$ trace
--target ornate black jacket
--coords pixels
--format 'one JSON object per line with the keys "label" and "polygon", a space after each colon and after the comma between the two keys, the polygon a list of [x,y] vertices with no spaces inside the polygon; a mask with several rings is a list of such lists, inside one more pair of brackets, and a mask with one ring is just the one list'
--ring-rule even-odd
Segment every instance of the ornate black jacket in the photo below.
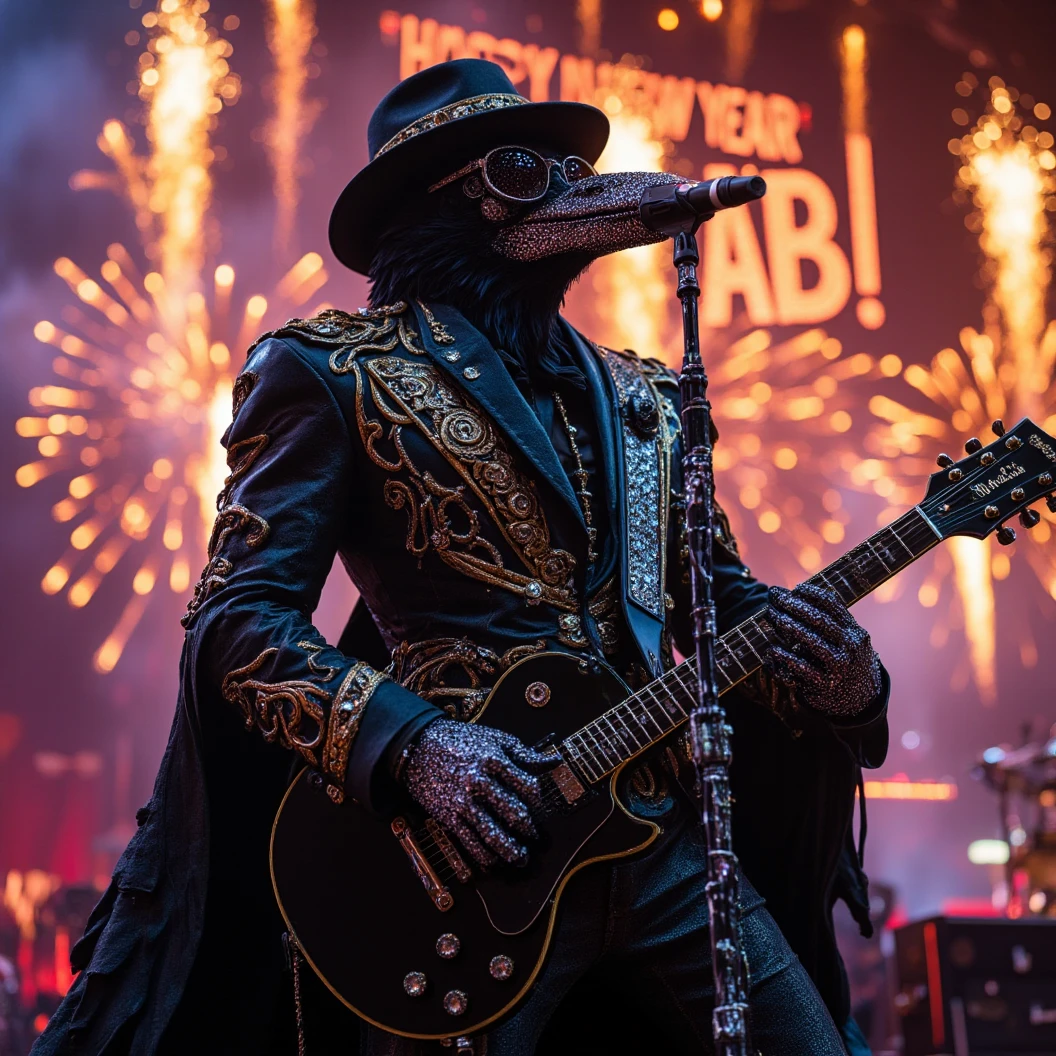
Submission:
{"label": "ornate black jacket", "polygon": [[[180,703],[152,797],[74,956],[78,980],[33,1052],[160,1052],[169,1021],[228,1023],[227,1051],[266,1052],[293,1012],[267,858],[271,821],[294,769],[307,764],[321,795],[385,811],[399,791],[391,776],[395,753],[442,710],[469,719],[503,669],[533,650],[563,649],[605,657],[631,682],[657,675],[669,661],[672,638],[688,651],[688,589],[680,551],[678,397],[675,377],[658,362],[597,348],[565,325],[567,342],[587,380],[603,495],[596,523],[609,537],[609,561],[591,558],[583,512],[553,445],[495,350],[456,310],[440,305],[398,305],[356,315],[335,312],[290,324],[256,342],[235,385],[233,423],[225,438],[229,468],[205,568],[188,609]],[[859,726],[839,728],[805,710],[774,708],[735,691],[725,698],[735,729],[735,839],[744,865],[839,1020],[846,1017],[846,984],[832,938],[831,906],[840,895],[864,913],[864,879],[850,843],[855,787],[862,765],[878,765],[886,749],[886,693]],[[752,578],[726,528],[715,552],[715,592],[722,632],[766,605],[766,588]],[[338,647],[325,642],[310,620],[336,554],[361,592],[362,605]],[[322,893],[339,913],[369,913],[369,907],[342,905],[339,892]]]}

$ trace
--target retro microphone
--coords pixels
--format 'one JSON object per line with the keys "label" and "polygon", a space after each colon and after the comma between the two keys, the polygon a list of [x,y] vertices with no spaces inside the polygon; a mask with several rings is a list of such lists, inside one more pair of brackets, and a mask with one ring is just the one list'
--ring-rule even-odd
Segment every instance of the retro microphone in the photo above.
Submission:
{"label": "retro microphone", "polygon": [[668,183],[646,188],[640,199],[639,210],[641,222],[649,229],[672,236],[680,231],[693,230],[719,210],[747,204],[764,196],[766,192],[766,183],[760,176],[724,176],[719,178],[696,182]]}

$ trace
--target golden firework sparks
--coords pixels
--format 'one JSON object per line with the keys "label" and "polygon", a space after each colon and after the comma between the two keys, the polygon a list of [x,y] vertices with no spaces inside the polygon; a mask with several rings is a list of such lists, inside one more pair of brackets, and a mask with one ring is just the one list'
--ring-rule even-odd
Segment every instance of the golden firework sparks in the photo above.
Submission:
{"label": "golden firework sparks", "polygon": [[[162,0],[156,11],[143,15],[143,25],[155,31],[140,59],[140,94],[147,105],[148,158],[137,157],[126,129],[118,121],[107,121],[98,145],[114,162],[116,174],[78,173],[74,187],[111,186],[123,191],[134,209],[145,255],[155,267],[143,274],[131,253],[118,243],[111,245],[95,279],[66,257],[55,262],[55,269],[81,303],[63,307],[57,323],[41,319],[34,336],[59,351],[52,363],[56,381],[31,389],[28,400],[36,413],[19,418],[15,431],[36,441],[39,457],[18,468],[16,482],[27,488],[58,474],[67,480],[67,494],[51,507],[54,520],[71,526],[68,550],[46,571],[41,588],[48,594],[64,593],[73,607],[88,606],[106,576],[120,568],[131,584],[131,597],[93,658],[97,672],[112,671],[160,581],[179,594],[187,592],[227,469],[219,438],[229,421],[233,373],[231,349],[244,347],[257,332],[270,304],[259,294],[248,297],[238,312],[231,311],[235,272],[231,264],[219,264],[207,289],[203,281],[215,115],[238,95],[238,82],[226,64],[231,47],[204,24],[207,1]],[[272,299],[287,307],[303,305],[327,280],[321,256],[308,252],[281,280]]]}
{"label": "golden firework sparks", "polygon": [[[1053,137],[1030,122],[1031,110],[1038,121],[1049,117],[1049,107],[1025,97],[995,76],[987,85],[985,110],[965,136],[950,140],[949,149],[962,160],[956,177],[960,197],[976,207],[965,223],[978,234],[985,259],[983,273],[990,290],[981,328],[961,329],[958,348],[944,348],[926,365],[909,365],[901,376],[909,391],[871,396],[868,407],[880,423],[865,440],[871,454],[879,456],[846,467],[854,484],[877,492],[890,503],[880,520],[888,519],[919,499],[920,480],[935,467],[931,457],[941,448],[954,452],[968,438],[981,435],[995,418],[1014,421],[1028,414],[1050,431],[1056,428],[1056,323],[1046,321],[1045,300],[1051,281],[1046,213],[1056,208]],[[944,582],[951,581],[955,600],[950,619],[963,627],[969,646],[972,676],[985,704],[996,700],[995,585],[1012,571],[1009,556],[986,541],[955,539],[918,590],[918,601],[927,608],[939,605]],[[1042,508],[1042,518],[1025,543],[1027,563],[1051,597],[1056,598],[1056,559],[1048,546],[1056,519]],[[1020,633],[1022,663],[1036,663],[1037,648],[1028,627]],[[962,96],[970,96],[978,86],[974,75],[966,74],[956,88]],[[949,632],[949,624],[936,624],[932,642],[942,645]],[[966,109],[957,107],[953,119],[964,126],[972,121]]]}
{"label": "golden firework sparks", "polygon": [[300,197],[299,178],[302,165],[302,143],[317,117],[320,109],[318,101],[308,101],[305,97],[312,43],[316,34],[314,3],[310,0],[269,0],[270,15],[267,28],[267,43],[276,69],[270,88],[275,110],[265,129],[265,138],[274,174],[274,190],[276,201],[275,245],[284,252],[290,244]]}
{"label": "golden firework sparks", "polygon": [[857,318],[865,329],[878,329],[885,320],[884,305],[878,298],[881,288],[881,279],[872,146],[868,130],[868,53],[866,36],[862,27],[852,24],[844,29],[841,39],[841,76],[845,149],[855,286],[860,298],[856,307]]}
{"label": "golden firework sparks", "polygon": [[[762,5],[761,0],[730,0],[726,29],[726,60],[727,76],[733,84],[741,84],[750,61],[755,42]],[[707,19],[709,15],[708,8],[714,5],[702,4],[702,12]],[[721,15],[722,6],[718,7]]]}
{"label": "golden firework sparks", "polygon": [[602,0],[576,0],[576,17],[579,24],[579,50],[583,55],[596,56],[600,48],[601,29],[603,12],[602,7]]}

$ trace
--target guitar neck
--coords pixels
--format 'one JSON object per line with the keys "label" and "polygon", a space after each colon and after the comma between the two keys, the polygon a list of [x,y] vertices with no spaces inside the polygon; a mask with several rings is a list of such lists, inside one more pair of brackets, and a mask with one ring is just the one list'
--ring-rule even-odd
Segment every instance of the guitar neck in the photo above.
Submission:
{"label": "guitar neck", "polygon": [[[696,705],[698,682],[693,661],[688,659],[562,741],[563,754],[574,762],[589,780],[598,781],[681,726]],[[943,538],[918,505],[813,576],[808,582],[833,590],[849,607],[935,546]],[[716,679],[720,696],[763,666],[766,647],[775,636],[763,610],[723,635],[716,644]]]}

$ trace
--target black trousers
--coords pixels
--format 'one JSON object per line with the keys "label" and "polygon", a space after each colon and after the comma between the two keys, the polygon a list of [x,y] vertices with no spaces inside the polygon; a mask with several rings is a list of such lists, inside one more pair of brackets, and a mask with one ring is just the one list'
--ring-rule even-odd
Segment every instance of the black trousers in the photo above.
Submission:
{"label": "black trousers", "polygon": [[[667,1055],[713,1053],[711,1015],[714,1000],[706,897],[706,851],[699,826],[688,820],[674,826],[649,854],[622,864],[589,866],[572,878],[562,899],[554,942],[546,965],[526,1002],[514,1017],[488,1034],[486,1056],[548,1056],[562,1048],[561,1039],[548,1036],[544,1047],[539,1046],[549,1019],[575,984],[593,975],[612,991],[609,1020],[648,1021],[656,1033],[654,1051]],[[750,1017],[753,1050],[767,1056],[846,1056],[845,1045],[818,993],[754,889],[743,877],[740,890],[741,928],[750,972]],[[402,1039],[373,1028],[365,1028],[363,1056],[415,1056],[453,1051]],[[580,1023],[575,1032],[582,1036],[570,1052],[589,1053],[590,1027]]]}

